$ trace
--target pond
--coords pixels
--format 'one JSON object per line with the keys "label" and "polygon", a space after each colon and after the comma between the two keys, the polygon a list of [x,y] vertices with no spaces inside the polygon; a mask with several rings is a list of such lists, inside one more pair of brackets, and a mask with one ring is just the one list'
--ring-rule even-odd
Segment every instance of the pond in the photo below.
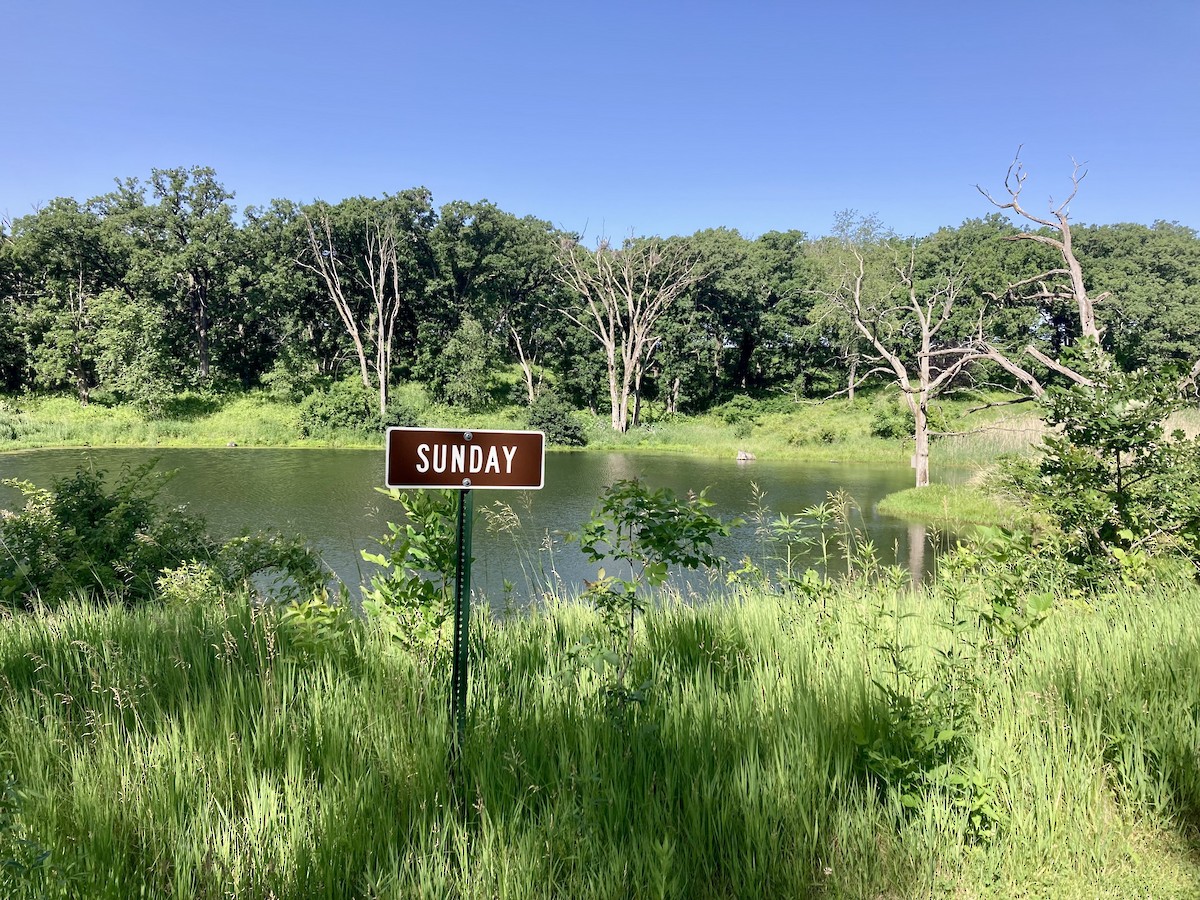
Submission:
{"label": "pond", "polygon": [[[757,485],[771,514],[793,515],[825,500],[830,492],[843,491],[857,504],[853,522],[874,545],[883,563],[907,566],[919,579],[924,574],[929,539],[924,527],[877,515],[874,508],[883,496],[911,485],[913,475],[908,467],[865,464],[717,460],[671,454],[547,453],[545,488],[538,492],[476,491],[473,582],[496,606],[525,603],[545,572],[572,591],[597,572],[563,536],[586,521],[604,487],[619,479],[638,478],[651,487],[670,487],[681,493],[706,489],[718,515],[750,519]],[[0,477],[14,477],[48,487],[54,478],[71,474],[82,465],[112,473],[158,458],[158,471],[176,471],[160,497],[204,517],[215,534],[231,536],[242,530],[269,527],[303,535],[353,593],[375,567],[360,560],[361,549],[378,550],[372,539],[401,514],[398,505],[374,489],[384,483],[382,450],[160,449],[45,450],[0,454]],[[720,543],[718,552],[735,562],[747,556],[759,564],[769,552],[748,523]],[[499,510],[498,503],[508,505],[521,522],[516,532],[500,533],[490,529],[486,510]],[[19,492],[0,485],[0,508],[15,508],[21,502]],[[949,472],[945,480],[961,480],[966,474]],[[504,582],[514,585],[506,599]]]}

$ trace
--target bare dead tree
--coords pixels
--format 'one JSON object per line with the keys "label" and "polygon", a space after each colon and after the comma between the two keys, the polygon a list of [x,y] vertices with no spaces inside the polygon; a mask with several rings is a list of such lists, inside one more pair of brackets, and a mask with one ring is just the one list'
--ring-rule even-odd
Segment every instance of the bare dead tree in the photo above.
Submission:
{"label": "bare dead tree", "polygon": [[[1050,202],[1050,219],[1035,215],[1021,205],[1021,194],[1028,176],[1017,152],[1007,171],[1004,186],[1009,199],[1003,203],[981,186],[975,186],[998,209],[1009,210],[1027,221],[1056,233],[1029,230],[1006,236],[1005,240],[1034,242],[1055,249],[1063,265],[1009,284],[1004,293],[1041,302],[1062,302],[1073,306],[1077,313],[1080,338],[1099,347],[1104,330],[1096,321],[1095,307],[1110,296],[1108,291],[1092,298],[1086,288],[1081,264],[1075,253],[1070,223],[1070,207],[1087,172],[1080,163],[1072,160],[1071,191],[1061,203]],[[988,340],[980,329],[979,346],[987,356],[1038,396],[1044,395],[1045,389],[1038,378],[1004,351]],[[1023,353],[1045,367],[1080,385],[1092,385],[1091,379],[1030,344],[1023,348]],[[991,294],[990,299],[998,300],[998,294]]]}
{"label": "bare dead tree", "polygon": [[[325,209],[318,213],[315,221],[305,212],[308,256],[299,260],[301,266],[318,275],[354,346],[364,388],[377,394],[380,416],[386,411],[396,322],[404,304],[398,250],[398,235],[395,220],[368,218],[364,227],[363,248],[360,258],[338,248],[329,211]],[[370,303],[364,314],[357,297],[364,292]]]}
{"label": "bare dead tree", "polygon": [[[908,256],[894,260],[896,292],[874,297],[867,297],[868,264],[866,254],[858,244],[847,243],[848,256],[843,264],[840,281],[827,298],[841,308],[874,351],[865,357],[873,365],[868,375],[882,372],[891,374],[914,421],[914,450],[915,487],[929,485],[930,430],[929,409],[932,400],[947,390],[970,363],[988,357],[973,341],[943,343],[940,333],[950,320],[959,297],[957,276],[946,273],[929,285],[918,285],[916,274],[915,244],[910,244]],[[909,357],[903,349],[911,332],[920,339],[916,352]]]}
{"label": "bare dead tree", "polygon": [[574,241],[564,241],[558,249],[556,279],[579,296],[581,306],[564,314],[594,338],[604,350],[611,406],[611,428],[622,433],[629,428],[631,398],[636,408],[648,359],[659,338],[656,329],[662,316],[687,288],[701,280],[695,261],[674,246],[656,238],[642,241],[630,241],[618,250],[601,240],[593,252]]}
{"label": "bare dead tree", "polygon": [[509,317],[505,317],[502,322],[507,329],[517,354],[518,362],[523,375],[527,402],[532,405],[536,398],[537,390],[542,381],[540,373],[535,376],[535,367],[538,363],[538,356],[527,351],[520,332]]}

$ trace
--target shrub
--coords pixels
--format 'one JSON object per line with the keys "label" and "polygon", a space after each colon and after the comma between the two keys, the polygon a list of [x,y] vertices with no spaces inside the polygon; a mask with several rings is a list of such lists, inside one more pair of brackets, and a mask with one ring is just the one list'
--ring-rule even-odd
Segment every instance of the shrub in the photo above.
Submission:
{"label": "shrub", "polygon": [[108,486],[103,472],[78,470],[73,476],[56,480],[49,491],[11,478],[2,483],[19,488],[27,499],[23,511],[0,513],[0,605],[27,610],[39,602],[53,605],[82,594],[101,601],[116,601],[131,605],[160,595],[173,604],[210,599],[216,586],[238,588],[253,585],[274,600],[302,601],[324,593],[329,574],[315,553],[299,538],[260,531],[221,543],[207,533],[204,520],[177,508],[165,508],[156,501],[169,476],[152,473],[156,460],[123,472]]}
{"label": "shrub", "polygon": [[163,570],[212,553],[217,548],[205,533],[204,521],[177,508],[163,509],[155,501],[166,479],[149,477],[154,462],[121,473],[110,490],[106,489],[103,472],[79,470],[71,477],[56,480],[51,490],[42,490],[29,483],[13,480],[3,482],[21,490],[27,499],[24,511],[5,514],[0,521],[0,599],[5,605],[28,608],[39,598],[44,602],[57,602],[80,593],[133,602],[145,599],[155,592],[155,580]]}
{"label": "shrub", "polygon": [[1089,375],[1091,384],[1051,389],[1045,401],[1048,423],[1061,428],[1061,434],[1044,437],[1037,460],[1010,462],[1005,469],[1007,480],[1055,522],[1063,535],[1065,556],[1085,582],[1137,566],[1138,561],[1155,556],[1182,556],[1200,567],[1200,440],[1187,438],[1179,430],[1167,436],[1164,422],[1178,403],[1173,380],[1150,371],[1123,373],[1098,349],[1084,352],[1076,367]]}
{"label": "shrub", "polygon": [[404,492],[379,490],[399,504],[404,514],[404,524],[387,523],[388,533],[377,539],[383,553],[361,552],[363,560],[381,567],[382,571],[372,573],[367,584],[363,585],[363,606],[393,641],[407,650],[434,655],[443,649],[446,627],[451,611],[451,600],[457,560],[457,492],[449,490]]}
{"label": "shrub", "polygon": [[605,490],[589,521],[567,539],[578,543],[583,553],[592,563],[612,563],[619,574],[611,575],[601,568],[595,581],[587,582],[583,597],[595,606],[605,626],[609,646],[596,647],[589,664],[599,672],[609,666],[616,668],[608,689],[610,698],[621,700],[636,699],[642,691],[627,691],[625,678],[633,658],[637,614],[645,610],[646,591],[664,585],[671,565],[692,569],[718,567],[723,561],[713,549],[714,538],[729,535],[732,527],[741,521],[726,522],[706,512],[713,504],[703,493],[680,498],[669,487],[651,491],[637,480],[616,481]]}
{"label": "shrub", "polygon": [[411,401],[403,397],[392,394],[387,403],[383,420],[383,424],[387,426],[395,426],[414,427],[420,424],[419,410]]}
{"label": "shrub", "polygon": [[335,430],[366,431],[378,427],[380,417],[374,404],[375,398],[357,379],[349,378],[332,384],[328,389],[311,394],[302,401],[299,410],[299,428],[302,436],[307,437]]}
{"label": "shrub", "polygon": [[471,412],[477,412],[487,408],[492,400],[490,391],[494,372],[501,367],[501,345],[494,335],[485,330],[477,320],[467,314],[431,363],[434,374],[431,386],[437,400]]}
{"label": "shrub", "polygon": [[318,382],[317,369],[315,357],[310,351],[299,349],[288,343],[281,351],[271,369],[261,376],[261,383],[273,398],[287,402],[299,402],[315,390]]}
{"label": "shrub", "polygon": [[528,428],[544,432],[547,443],[575,447],[581,447],[587,445],[587,437],[584,427],[574,418],[572,410],[565,400],[555,392],[542,390],[528,408]]}
{"label": "shrub", "polygon": [[893,398],[887,397],[876,401],[872,414],[870,428],[872,436],[888,439],[904,439],[913,437],[915,427],[912,415],[902,404]]}

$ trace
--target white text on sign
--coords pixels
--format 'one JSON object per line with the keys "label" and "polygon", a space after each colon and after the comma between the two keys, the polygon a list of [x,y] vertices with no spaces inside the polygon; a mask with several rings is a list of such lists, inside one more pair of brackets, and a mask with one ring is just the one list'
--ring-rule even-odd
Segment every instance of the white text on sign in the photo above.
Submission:
{"label": "white text on sign", "polygon": [[[420,443],[415,450],[419,461],[414,467],[416,472],[422,473],[477,474],[484,473],[511,474],[513,459],[517,450],[516,446],[491,446],[486,449],[477,445]],[[500,452],[504,457],[504,467],[501,469]]]}

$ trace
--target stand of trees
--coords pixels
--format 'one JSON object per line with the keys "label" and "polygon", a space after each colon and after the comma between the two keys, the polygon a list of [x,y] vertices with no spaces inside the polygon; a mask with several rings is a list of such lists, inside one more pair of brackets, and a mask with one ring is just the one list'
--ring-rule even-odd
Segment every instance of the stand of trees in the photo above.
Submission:
{"label": "stand of trees", "polygon": [[175,391],[288,383],[301,392],[322,377],[358,378],[385,416],[390,385],[417,379],[444,401],[479,407],[490,399],[460,373],[465,358],[477,375],[511,363],[521,367],[518,401],[531,403],[547,381],[575,405],[611,415],[614,429],[636,427],[640,405],[657,404],[658,412],[701,412],[741,392],[778,392],[797,398],[850,393],[867,378],[898,384],[918,423],[933,392],[970,382],[1031,391],[1063,378],[1063,351],[1082,338],[1098,341],[1120,368],[1173,367],[1185,377],[1200,358],[1200,235],[1179,223],[1086,226],[1058,217],[1065,205],[1039,215],[1014,192],[987,215],[923,237],[903,239],[845,216],[829,238],[782,231],[749,238],[726,228],[666,239],[637,238],[587,251],[580,239],[534,217],[516,217],[487,202],[452,201],[438,209],[425,188],[309,205],[287,200],[240,211],[211,168],[161,169],[84,202],[64,197],[0,227],[0,390],[70,391],[85,405],[102,394],[156,409]]}

